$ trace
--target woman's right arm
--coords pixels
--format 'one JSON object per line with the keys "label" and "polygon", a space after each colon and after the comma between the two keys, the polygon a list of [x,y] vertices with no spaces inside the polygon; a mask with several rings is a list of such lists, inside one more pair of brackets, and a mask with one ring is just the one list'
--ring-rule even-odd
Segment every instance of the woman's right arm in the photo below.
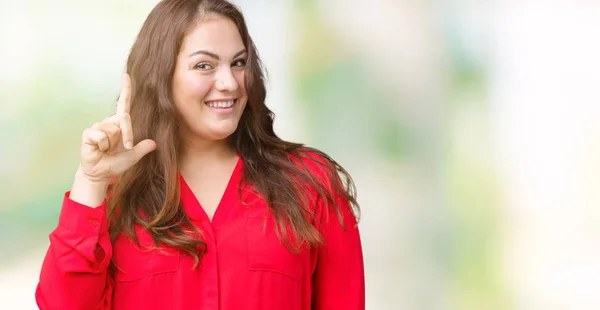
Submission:
{"label": "woman's right arm", "polygon": [[113,282],[108,270],[112,255],[112,248],[109,235],[107,219],[105,215],[105,199],[106,187],[100,184],[96,185],[89,184],[76,176],[76,180],[71,191],[66,193],[64,198],[57,228],[50,235],[50,245],[44,260],[35,296],[39,308],[44,310],[97,309],[108,310],[111,306],[111,301]]}
{"label": "woman's right arm", "polygon": [[80,162],[71,191],[65,195],[57,227],[50,235],[50,245],[44,260],[35,296],[39,308],[43,310],[65,310],[78,309],[87,310],[110,309],[111,305],[113,282],[108,270],[112,255],[112,251],[106,214],[106,195],[109,182],[120,175],[157,147],[156,143],[149,139],[140,141],[135,147],[130,115],[131,95],[131,82],[128,75],[124,73],[121,93],[117,106],[117,113],[85,130],[82,136]]}

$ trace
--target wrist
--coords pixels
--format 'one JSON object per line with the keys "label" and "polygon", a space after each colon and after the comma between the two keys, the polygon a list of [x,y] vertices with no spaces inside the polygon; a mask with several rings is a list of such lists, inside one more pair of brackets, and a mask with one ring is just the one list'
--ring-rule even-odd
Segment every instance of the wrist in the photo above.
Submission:
{"label": "wrist", "polygon": [[74,177],[75,182],[78,182],[94,188],[107,188],[110,183],[110,180],[99,178],[95,178],[87,176],[83,171],[83,169],[79,166],[75,174],[75,179]]}
{"label": "wrist", "polygon": [[108,190],[109,181],[99,180],[90,180],[79,168],[75,175],[73,185],[69,197],[71,200],[90,207],[96,207],[101,205],[106,198],[107,188]]}

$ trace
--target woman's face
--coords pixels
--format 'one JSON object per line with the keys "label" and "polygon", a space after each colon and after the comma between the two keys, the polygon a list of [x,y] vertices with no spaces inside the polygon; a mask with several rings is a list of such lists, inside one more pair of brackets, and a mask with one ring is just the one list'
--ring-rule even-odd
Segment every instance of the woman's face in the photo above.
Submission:
{"label": "woman's face", "polygon": [[235,131],[247,102],[247,95],[245,87],[245,74],[247,58],[246,50],[236,25],[227,18],[216,15],[196,22],[184,38],[181,49],[177,58],[172,85],[174,103],[181,122],[180,127],[184,139],[195,139],[200,138],[207,141],[215,141],[225,139]]}

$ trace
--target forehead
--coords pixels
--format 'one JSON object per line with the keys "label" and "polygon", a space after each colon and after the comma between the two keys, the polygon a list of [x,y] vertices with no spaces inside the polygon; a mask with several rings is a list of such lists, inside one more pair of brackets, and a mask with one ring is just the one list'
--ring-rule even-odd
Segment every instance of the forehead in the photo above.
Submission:
{"label": "forehead", "polygon": [[181,53],[189,54],[200,49],[212,52],[220,56],[226,57],[236,53],[245,47],[237,27],[234,22],[227,18],[219,16],[214,16],[207,18],[201,19],[193,23],[190,29],[185,36],[182,44]]}

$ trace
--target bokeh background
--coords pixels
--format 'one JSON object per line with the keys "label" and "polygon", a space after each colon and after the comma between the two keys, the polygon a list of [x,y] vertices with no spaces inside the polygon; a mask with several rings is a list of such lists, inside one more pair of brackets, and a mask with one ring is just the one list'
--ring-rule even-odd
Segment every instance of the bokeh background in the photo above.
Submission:
{"label": "bokeh background", "polygon": [[[355,177],[362,209],[361,229],[365,255],[368,309],[548,310],[600,309],[600,1],[470,0],[237,0],[247,19],[252,34],[269,72],[268,103],[277,114],[276,131],[284,138],[317,147],[333,156]],[[50,231],[55,227],[64,192],[69,189],[77,164],[81,130],[113,113],[126,56],[143,20],[157,1],[127,0],[82,1],[0,0],[0,283],[0,309],[35,309],[34,291]]]}

